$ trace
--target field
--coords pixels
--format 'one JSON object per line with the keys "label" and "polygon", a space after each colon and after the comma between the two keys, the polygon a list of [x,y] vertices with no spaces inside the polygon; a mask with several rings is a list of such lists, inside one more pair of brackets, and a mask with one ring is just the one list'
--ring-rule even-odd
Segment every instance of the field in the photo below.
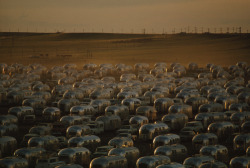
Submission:
{"label": "field", "polygon": [[239,61],[245,61],[249,63],[250,43],[250,34],[176,34],[172,35],[140,34],[117,34],[95,33],[0,33],[0,61],[8,64],[15,63],[21,63],[25,65],[32,63],[41,63],[49,67],[56,65],[63,65],[67,63],[74,63],[81,67],[87,63],[94,63],[98,64],[103,63],[111,63],[113,64],[122,63],[130,65],[141,62],[148,63],[152,65],[157,62],[167,62],[165,63],[178,62],[184,65],[186,65],[191,62],[195,62],[202,66],[206,65],[208,63],[212,63],[224,66],[227,66],[235,64]]}

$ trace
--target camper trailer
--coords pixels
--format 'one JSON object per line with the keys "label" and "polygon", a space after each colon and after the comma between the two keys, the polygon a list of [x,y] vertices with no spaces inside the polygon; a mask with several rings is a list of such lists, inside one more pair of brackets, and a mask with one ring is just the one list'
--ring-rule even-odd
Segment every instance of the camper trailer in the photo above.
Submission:
{"label": "camper trailer", "polygon": [[124,147],[120,148],[114,148],[109,151],[108,156],[109,156],[113,155],[126,157],[128,165],[128,167],[132,167],[131,168],[135,166],[136,162],[140,155],[139,149],[135,147]]}
{"label": "camper trailer", "polygon": [[220,145],[207,145],[209,146],[205,146],[200,149],[200,154],[203,155],[211,156],[215,159],[222,162],[227,163],[229,161],[228,150],[226,146]]}
{"label": "camper trailer", "polygon": [[132,139],[127,137],[115,137],[111,139],[108,143],[109,146],[114,146],[115,148],[124,147],[132,147],[134,144]]}
{"label": "camper trailer", "polygon": [[67,164],[78,164],[84,166],[89,166],[91,156],[91,152],[86,148],[82,147],[74,147],[70,148],[71,147],[62,149],[58,152],[59,160],[63,161]]}
{"label": "camper trailer", "polygon": [[137,108],[136,111],[136,115],[139,115],[147,117],[150,121],[155,121],[157,118],[157,113],[156,109],[152,106],[141,106]]}
{"label": "camper trailer", "polygon": [[92,135],[84,135],[86,136],[74,137],[70,138],[68,141],[68,146],[71,147],[84,147],[88,148],[91,152],[94,152],[95,150],[99,145],[101,141],[101,140],[98,136]]}
{"label": "camper trailer", "polygon": [[8,113],[8,114],[15,115],[18,119],[19,122],[22,122],[25,115],[34,115],[34,109],[32,107],[26,106],[15,106],[17,107],[13,107],[9,108]]}
{"label": "camper trailer", "polygon": [[137,115],[132,117],[131,117],[129,121],[129,124],[135,128],[137,128],[139,131],[139,129],[142,125],[147,124],[149,123],[148,118],[144,116]]}
{"label": "camper trailer", "polygon": [[153,147],[154,149],[158,147],[158,146],[171,145],[180,143],[180,139],[179,135],[170,133],[171,134],[165,134],[156,136],[153,140]]}
{"label": "camper trailer", "polygon": [[23,158],[27,160],[28,162],[29,167],[31,168],[35,167],[36,163],[38,158],[46,152],[45,149],[37,147],[33,147],[27,148],[28,147],[24,148],[21,148],[17,150],[14,152],[14,156]]}
{"label": "camper trailer", "polygon": [[174,101],[170,98],[157,98],[154,102],[154,106],[157,111],[157,112],[162,113],[168,113],[168,110],[170,106],[174,104]]}
{"label": "camper trailer", "polygon": [[113,115],[109,115],[111,116],[101,116],[97,117],[95,121],[102,121],[104,124],[104,131],[111,131],[119,129],[121,126],[121,118],[119,116]]}
{"label": "camper trailer", "polygon": [[29,139],[28,143],[28,147],[38,147],[43,148],[48,151],[56,151],[58,149],[59,145],[59,141],[56,136],[46,135],[48,136],[37,137],[33,137]]}
{"label": "camper trailer", "polygon": [[83,120],[81,116],[74,115],[74,116],[67,115],[62,117],[61,116],[60,122],[66,125],[66,126],[70,126],[83,124]]}
{"label": "camper trailer", "polygon": [[235,126],[230,122],[217,122],[210,124],[208,127],[208,131],[209,133],[213,133],[217,135],[218,139],[223,141],[224,140],[225,140],[231,136],[229,135],[232,135],[233,134],[235,130]]}
{"label": "camper trailer", "polygon": [[97,109],[97,113],[100,114],[104,114],[105,112],[105,108],[111,105],[111,104],[110,100],[106,99],[94,99],[96,100],[92,100],[90,103],[90,105],[96,108]]}
{"label": "camper trailer", "polygon": [[17,147],[17,140],[13,137],[7,136],[4,136],[0,137],[0,150],[2,157],[11,156],[16,149]]}
{"label": "camper trailer", "polygon": [[5,157],[7,158],[0,159],[0,164],[2,168],[27,168],[28,166],[28,161],[26,159],[19,157]]}
{"label": "camper trailer", "polygon": [[36,134],[41,136],[50,135],[51,131],[51,128],[47,126],[33,126],[35,127],[31,127],[29,131],[30,134]]}
{"label": "camper trailer", "polygon": [[121,168],[128,168],[127,161],[127,159],[125,157],[121,156],[115,156],[111,155],[113,156],[104,156],[98,157],[92,160],[90,164],[89,168],[118,168],[118,167]]}
{"label": "camper trailer", "polygon": [[231,159],[229,164],[230,168],[240,168],[238,167],[243,168],[248,168],[250,165],[250,157],[246,156],[242,156],[238,157],[235,157]]}
{"label": "camper trailer", "polygon": [[122,104],[128,107],[129,109],[130,114],[135,114],[136,110],[140,105],[141,107],[141,100],[140,100],[136,98],[125,98],[127,99],[123,99],[121,103]]}
{"label": "camper trailer", "polygon": [[61,113],[60,109],[56,107],[48,107],[44,109],[42,113],[42,116],[45,121],[51,122],[58,121],[60,119]]}
{"label": "camper trailer", "polygon": [[187,167],[199,168],[202,164],[207,163],[212,163],[216,160],[213,157],[209,156],[198,156],[200,155],[197,156],[189,157],[184,160],[183,164],[186,168]]}
{"label": "camper trailer", "polygon": [[96,112],[97,113],[93,106],[89,105],[77,105],[79,106],[75,106],[71,107],[70,111],[70,115],[74,115],[85,116],[83,115],[88,116],[95,116]]}
{"label": "camper trailer", "polygon": [[79,101],[78,99],[62,99],[58,101],[57,106],[61,111],[63,114],[69,114],[70,112],[71,107],[75,106],[81,103]]}
{"label": "camper trailer", "polygon": [[105,111],[105,115],[115,115],[120,117],[122,121],[123,120],[126,119],[129,115],[129,110],[127,106],[123,105],[114,105],[106,107]]}
{"label": "camper trailer", "polygon": [[174,114],[168,114],[163,116],[162,118],[162,122],[163,122],[169,126],[171,130],[176,131],[177,131],[183,128],[188,121],[188,116],[186,114],[180,113],[176,113]]}
{"label": "camper trailer", "polygon": [[90,127],[91,134],[100,134],[104,132],[104,122],[100,121],[91,121],[86,125]]}
{"label": "camper trailer", "polygon": [[236,135],[233,140],[233,146],[235,151],[237,152],[237,151],[241,152],[245,152],[246,150],[250,145],[250,134],[238,134],[240,135]]}
{"label": "camper trailer", "polygon": [[76,137],[87,135],[89,135],[91,132],[91,130],[89,126],[85,125],[72,125],[74,126],[69,126],[66,131],[66,136],[67,138]]}
{"label": "camper trailer", "polygon": [[183,145],[179,144],[173,144],[171,145],[165,145],[157,147],[154,151],[154,155],[163,155],[168,156],[171,160],[173,162],[181,162],[188,156],[188,152],[187,148]]}
{"label": "camper trailer", "polygon": [[168,110],[168,111],[170,114],[174,113],[174,114],[178,113],[182,113],[187,115],[189,119],[190,118],[193,118],[192,108],[193,107],[188,105],[182,104],[176,104],[171,106],[170,106]]}
{"label": "camper trailer", "polygon": [[218,141],[218,137],[215,134],[211,133],[203,133],[199,134],[193,137],[192,142],[193,147],[195,151],[199,151],[201,147],[209,145],[216,145]]}
{"label": "camper trailer", "polygon": [[147,156],[141,157],[137,160],[136,164],[136,168],[154,168],[158,166],[163,164],[167,164],[171,162],[170,158],[168,156],[160,155],[154,155],[150,156]]}

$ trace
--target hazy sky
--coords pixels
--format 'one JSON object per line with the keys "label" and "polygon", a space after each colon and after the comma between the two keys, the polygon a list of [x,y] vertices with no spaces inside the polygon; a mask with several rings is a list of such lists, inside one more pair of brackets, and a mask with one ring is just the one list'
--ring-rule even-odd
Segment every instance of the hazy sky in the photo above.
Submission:
{"label": "hazy sky", "polygon": [[150,34],[152,31],[162,33],[163,29],[170,34],[175,27],[176,32],[189,28],[191,32],[196,26],[200,32],[202,26],[205,32],[209,26],[211,32],[216,28],[218,33],[222,27],[225,32],[227,27],[233,28],[241,26],[243,31],[250,30],[250,0],[0,0],[0,27],[1,31],[28,31],[46,31],[46,32],[58,30],[68,32],[80,32],[84,31],[91,32],[93,31],[98,32],[104,31],[105,32],[141,32],[144,27]]}

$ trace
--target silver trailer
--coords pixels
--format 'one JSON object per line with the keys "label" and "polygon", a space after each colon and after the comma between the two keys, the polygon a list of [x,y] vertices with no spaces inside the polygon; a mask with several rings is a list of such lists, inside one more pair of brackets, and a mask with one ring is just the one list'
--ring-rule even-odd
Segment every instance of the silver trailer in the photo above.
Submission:
{"label": "silver trailer", "polygon": [[138,158],[139,158],[140,154],[139,149],[135,147],[124,147],[122,148],[114,148],[109,151],[108,156],[109,156],[113,155],[126,157],[128,165],[128,167],[134,167]]}
{"label": "silver trailer", "polygon": [[34,109],[32,107],[26,106],[15,106],[17,107],[13,107],[9,108],[8,113],[8,114],[15,115],[18,119],[19,122],[22,122],[25,115],[34,115]]}
{"label": "silver trailer", "polygon": [[35,114],[39,115],[40,114],[41,116],[40,110],[42,113],[42,111],[46,106],[47,103],[46,100],[45,100],[41,98],[30,98],[23,100],[22,105],[23,106],[29,106],[33,108],[35,113]]}
{"label": "silver trailer", "polygon": [[81,103],[79,101],[78,99],[62,99],[58,101],[57,106],[61,111],[63,114],[69,114],[70,112],[71,107],[75,106]]}
{"label": "silver trailer", "polygon": [[230,122],[217,122],[210,124],[208,127],[208,131],[209,133],[213,133],[216,134],[219,140],[225,140],[231,136],[234,132],[236,128],[235,128],[234,124],[233,124]]}
{"label": "silver trailer", "polygon": [[170,133],[171,134],[165,134],[156,136],[153,140],[153,147],[154,149],[158,147],[158,146],[171,145],[180,143],[180,137],[179,135]]}
{"label": "silver trailer", "polygon": [[126,119],[129,115],[129,108],[127,106],[123,105],[114,105],[106,107],[105,111],[105,115],[115,115],[120,117],[122,121],[123,120]]}
{"label": "silver trailer", "polygon": [[111,116],[101,116],[97,117],[95,121],[102,121],[104,124],[104,131],[111,131],[119,129],[121,126],[121,118],[119,116],[113,115],[109,115]]}
{"label": "silver trailer", "polygon": [[240,125],[238,126],[242,125],[245,121],[250,121],[250,112],[235,112],[237,113],[233,113],[230,118],[232,123],[236,125]]}
{"label": "silver trailer", "polygon": [[77,164],[88,167],[91,160],[91,153],[87,148],[81,147],[75,147],[69,148],[71,147],[62,149],[58,152],[59,160],[63,161],[67,164]]}
{"label": "silver trailer", "polygon": [[127,159],[125,157],[121,156],[100,156],[102,157],[98,157],[92,160],[90,164],[89,168],[118,168],[118,167],[121,168],[128,168],[127,161]]}
{"label": "silver trailer", "polygon": [[229,164],[230,168],[248,168],[250,165],[250,157],[246,156],[241,156],[239,157],[235,157],[231,159]]}
{"label": "silver trailer", "polygon": [[158,135],[168,133],[170,129],[169,128],[167,124],[163,123],[155,123],[153,124],[146,124],[140,127],[139,132],[139,139],[143,141],[151,141],[151,143],[153,139]]}
{"label": "silver trailer", "polygon": [[163,93],[156,91],[147,91],[144,93],[144,97],[148,97],[150,101],[149,100],[150,105],[153,105],[155,100],[158,98],[163,98],[164,97],[164,93]]}
{"label": "silver trailer", "polygon": [[114,146],[115,148],[124,147],[133,147],[134,144],[132,139],[127,137],[115,137],[111,139],[108,143],[109,146]]}
{"label": "silver trailer", "polygon": [[237,152],[237,151],[241,152],[245,152],[246,150],[250,145],[250,134],[238,134],[240,135],[236,135],[233,140],[233,146],[235,151]]}
{"label": "silver trailer", "polygon": [[136,116],[131,117],[129,121],[129,124],[134,127],[138,129],[139,131],[139,129],[142,125],[147,124],[149,123],[148,118],[145,116],[136,115]]}
{"label": "silver trailer", "polygon": [[156,109],[152,106],[141,106],[137,108],[136,111],[136,115],[139,115],[147,117],[150,121],[155,121],[157,118],[157,113]]}
{"label": "silver trailer", "polygon": [[171,106],[170,105],[168,112],[169,110],[170,115],[172,113],[176,114],[177,113],[182,113],[187,115],[189,119],[190,118],[193,118],[192,106],[184,104],[176,104]]}
{"label": "silver trailer", "polygon": [[164,113],[168,113],[168,110],[170,106],[174,104],[174,101],[170,98],[157,98],[154,102],[154,106],[157,111],[157,112]]}
{"label": "silver trailer", "polygon": [[31,127],[29,131],[30,134],[36,134],[41,136],[50,135],[51,131],[51,128],[47,126],[33,126],[35,127]]}
{"label": "silver trailer", "polygon": [[224,110],[223,105],[218,103],[210,103],[208,104],[204,104],[199,107],[199,113],[216,112],[223,112]]}
{"label": "silver trailer", "polygon": [[104,122],[102,121],[91,121],[86,125],[90,127],[91,134],[100,134],[104,132]]}
{"label": "silver trailer", "polygon": [[27,160],[28,162],[29,167],[31,168],[35,167],[36,163],[38,159],[41,155],[45,154],[45,149],[41,148],[33,147],[29,147],[31,148],[22,148],[18,149],[14,152],[14,156],[23,158]]}
{"label": "silver trailer", "polygon": [[1,168],[27,168],[28,166],[28,161],[26,159],[18,157],[5,157],[7,158],[0,159],[0,162]]}
{"label": "silver trailer", "polygon": [[105,108],[111,105],[111,104],[110,100],[106,99],[94,99],[96,100],[92,100],[90,103],[90,105],[97,109],[97,113],[100,114],[104,114],[105,112]]}
{"label": "silver trailer", "polygon": [[169,164],[171,161],[169,157],[168,156],[160,155],[154,155],[150,156],[147,156],[141,157],[137,160],[136,164],[136,168],[154,168],[160,165],[165,164]]}
{"label": "silver trailer", "polygon": [[193,147],[195,151],[198,151],[202,148],[200,147],[211,145],[216,145],[218,141],[218,137],[215,134],[211,133],[201,133],[203,134],[199,134],[193,137],[192,142]]}
{"label": "silver trailer", "polygon": [[163,122],[169,126],[171,130],[177,130],[177,131],[183,128],[188,121],[188,116],[186,114],[180,113],[177,113],[173,114],[168,114],[163,116],[161,120]]}
{"label": "silver trailer", "polygon": [[199,109],[200,106],[204,104],[207,104],[208,103],[208,99],[204,97],[192,97],[188,98],[184,100],[185,104],[192,106],[192,111],[193,109],[194,113],[198,113]]}
{"label": "silver trailer", "polygon": [[45,121],[54,122],[54,121],[58,121],[60,119],[61,113],[60,109],[56,107],[48,107],[44,109],[42,113],[42,116]]}
{"label": "silver trailer", "polygon": [[74,115],[85,116],[83,115],[91,116],[95,116],[97,112],[93,106],[89,105],[79,105],[71,107],[70,111],[70,115]]}
{"label": "silver trailer", "polygon": [[204,129],[208,129],[207,128],[209,125],[210,124],[213,122],[212,118],[212,114],[210,113],[198,113],[195,117],[195,121],[200,121],[203,125]]}
{"label": "silver trailer", "polygon": [[16,124],[18,123],[18,118],[16,116],[8,114],[9,115],[1,115],[0,118],[0,125]]}
{"label": "silver trailer", "polygon": [[59,145],[59,141],[56,136],[46,135],[48,136],[38,137],[33,137],[29,139],[28,143],[28,147],[38,147],[43,148],[48,151],[56,151],[58,149]]}
{"label": "silver trailer", "polygon": [[65,116],[61,117],[60,122],[66,125],[66,126],[70,126],[83,124],[83,118],[80,116],[75,115],[71,116],[67,115],[69,116]]}
{"label": "silver trailer", "polygon": [[228,151],[227,147],[222,145],[207,145],[209,146],[205,146],[201,148],[199,153],[202,155],[211,156],[215,159],[222,162],[227,163],[228,163],[229,160]]}
{"label": "silver trailer", "polygon": [[141,100],[140,100],[136,98],[125,98],[127,99],[123,99],[121,103],[123,105],[127,106],[129,109],[130,114],[134,114],[135,113],[137,108],[140,106],[141,106]]}
{"label": "silver trailer", "polygon": [[73,137],[68,140],[68,146],[71,147],[84,147],[88,148],[91,152],[94,152],[96,148],[100,145],[101,141],[101,140],[98,136],[92,135],[84,135],[86,136],[77,137]]}
{"label": "silver trailer", "polygon": [[207,163],[212,163],[216,160],[213,157],[209,156],[201,156],[197,155],[199,156],[190,157],[186,158],[183,163],[184,166],[187,167],[199,168],[202,164]]}
{"label": "silver trailer", "polygon": [[173,162],[183,162],[184,159],[188,156],[188,152],[187,148],[183,145],[179,144],[174,144],[170,145],[166,145],[157,147],[154,151],[154,155],[163,155],[168,156],[171,160]]}
{"label": "silver trailer", "polygon": [[0,150],[2,157],[8,156],[12,155],[15,150],[16,150],[17,146],[17,140],[13,137],[7,136],[4,136],[0,137]]}
{"label": "silver trailer", "polygon": [[227,164],[224,163],[219,161],[216,161],[212,163],[203,163],[202,166],[201,164],[199,168],[211,168],[209,167],[218,168],[228,168]]}
{"label": "silver trailer", "polygon": [[244,122],[241,126],[241,132],[244,133],[250,133],[250,121],[248,121]]}
{"label": "silver trailer", "polygon": [[74,126],[69,126],[66,131],[66,136],[67,138],[76,137],[87,135],[91,134],[91,130],[89,126],[85,125],[72,125]]}

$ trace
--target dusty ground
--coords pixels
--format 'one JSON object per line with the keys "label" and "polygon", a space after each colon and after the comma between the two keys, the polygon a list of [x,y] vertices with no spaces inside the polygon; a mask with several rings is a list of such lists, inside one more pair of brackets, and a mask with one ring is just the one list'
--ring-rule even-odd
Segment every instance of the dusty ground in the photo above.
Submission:
{"label": "dusty ground", "polygon": [[75,63],[80,67],[85,64],[90,62],[98,64],[103,63],[113,63],[111,64],[122,63],[133,65],[136,63],[143,62],[153,65],[154,63],[162,61],[167,63],[178,62],[186,65],[191,62],[195,62],[203,66],[209,63],[220,64],[218,65],[227,66],[232,65],[239,61],[243,61],[250,62],[250,34],[186,34],[164,35],[123,34],[95,34],[75,33],[67,34],[59,33],[55,34],[23,33],[0,33],[0,62],[4,62],[10,64],[15,62],[24,64],[26,65],[32,63],[41,63],[50,67],[56,65],[62,65],[68,63]]}

